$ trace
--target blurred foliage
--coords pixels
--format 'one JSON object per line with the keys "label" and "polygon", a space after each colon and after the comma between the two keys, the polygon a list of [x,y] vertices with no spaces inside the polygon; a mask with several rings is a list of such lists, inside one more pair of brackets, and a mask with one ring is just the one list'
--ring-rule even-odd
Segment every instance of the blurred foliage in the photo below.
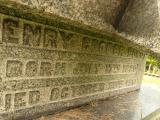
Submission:
{"label": "blurred foliage", "polygon": [[155,74],[159,73],[157,72],[160,71],[160,60],[158,60],[152,57],[153,56],[148,56],[146,60],[146,72]]}

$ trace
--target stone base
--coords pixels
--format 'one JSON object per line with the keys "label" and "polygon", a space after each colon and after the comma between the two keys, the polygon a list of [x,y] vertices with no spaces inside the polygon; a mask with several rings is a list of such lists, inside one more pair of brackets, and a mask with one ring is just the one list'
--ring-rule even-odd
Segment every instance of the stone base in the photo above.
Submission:
{"label": "stone base", "polygon": [[30,108],[25,109],[7,113],[0,115],[2,116],[4,120],[31,120],[35,118],[52,114],[56,112],[61,112],[68,109],[80,106],[88,103],[92,101],[105,99],[109,97],[119,95],[124,93],[133,91],[141,89],[140,88],[140,86],[134,86],[136,87],[131,87],[125,88],[121,90],[115,90],[102,93],[99,93],[95,95],[91,95],[79,98],[74,98],[76,99],[69,100],[58,102],[52,103],[45,105],[37,106]]}

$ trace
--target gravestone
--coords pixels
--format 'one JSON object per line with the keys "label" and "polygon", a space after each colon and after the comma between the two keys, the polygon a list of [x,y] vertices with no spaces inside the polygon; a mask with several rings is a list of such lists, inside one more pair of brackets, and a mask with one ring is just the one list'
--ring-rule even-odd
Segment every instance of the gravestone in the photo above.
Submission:
{"label": "gravestone", "polygon": [[1,8],[0,19],[0,93],[0,115],[1,115],[8,120],[21,119],[29,119],[37,116],[49,114],[58,111],[77,106],[87,103],[91,101],[101,99],[139,89],[140,87],[144,69],[145,61],[145,54],[135,46],[131,46],[125,39],[116,36],[105,35],[99,32],[95,32],[93,28],[89,29],[82,26],[77,26],[70,23],[66,24],[58,19],[57,21],[53,20],[49,18],[40,16],[36,14],[29,14],[22,11],[17,13],[14,9],[8,8],[5,10]]}

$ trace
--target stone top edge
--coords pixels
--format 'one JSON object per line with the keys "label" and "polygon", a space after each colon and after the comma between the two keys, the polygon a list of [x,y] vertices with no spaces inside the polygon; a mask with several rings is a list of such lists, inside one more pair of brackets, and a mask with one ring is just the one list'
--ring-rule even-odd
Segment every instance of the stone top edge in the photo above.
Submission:
{"label": "stone top edge", "polygon": [[106,39],[109,41],[119,43],[126,45],[127,45],[147,54],[150,54],[155,57],[158,58],[160,57],[159,53],[157,53],[149,49],[144,46],[138,44],[128,39],[121,35],[115,30],[116,31],[111,31],[99,29],[96,28],[82,23],[80,22],[71,20],[54,14],[43,12],[43,10],[39,10],[35,8],[30,8],[29,6],[23,5],[13,2],[6,0],[0,0],[0,13],[7,15],[24,19],[42,24],[43,24],[51,26],[70,31],[73,31],[78,33],[87,35],[92,36],[98,38]]}

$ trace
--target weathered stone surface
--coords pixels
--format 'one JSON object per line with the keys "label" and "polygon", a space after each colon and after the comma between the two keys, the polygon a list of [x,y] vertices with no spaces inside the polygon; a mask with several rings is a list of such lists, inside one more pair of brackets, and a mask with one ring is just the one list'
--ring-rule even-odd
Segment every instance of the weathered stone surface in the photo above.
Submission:
{"label": "weathered stone surface", "polygon": [[0,112],[2,116],[8,119],[27,119],[31,117],[46,113],[46,114],[66,108],[76,106],[97,99],[101,99],[128,91],[139,89],[143,74],[145,54],[137,49],[126,45],[113,39],[98,37],[81,33],[74,30],[59,29],[61,28],[23,19],[2,14],[0,14],[1,37],[0,52],[0,79],[1,77],[0,86],[1,101]]}
{"label": "weathered stone surface", "polygon": [[146,49],[148,49],[155,53],[159,55],[160,51],[159,38],[159,2],[158,0],[140,0],[142,1],[136,0],[82,0],[84,1],[76,0],[0,0],[1,4],[7,5],[7,6],[15,8],[20,8],[27,11],[31,9],[30,13],[34,13],[47,16],[55,17],[55,15],[87,25],[95,28],[99,30],[103,30],[106,34],[111,31],[111,34],[118,34],[131,41],[142,46]]}
{"label": "weathered stone surface", "polygon": [[125,4],[125,0],[108,0],[110,1],[102,0],[82,0],[84,1],[76,0],[10,0],[18,3],[32,7],[32,8],[43,9],[43,11],[49,13],[56,14],[60,16],[68,18],[75,21],[82,22],[85,24],[90,25],[94,27],[98,27],[100,29],[106,29],[113,30],[113,29],[112,25],[116,24],[117,20],[117,16]]}
{"label": "weathered stone surface", "polygon": [[[47,0],[6,0],[0,0],[0,81],[0,115],[8,120],[21,119],[28,119],[44,114],[54,113],[53,112],[80,105],[97,99],[101,99],[134,90],[139,89],[140,87],[143,74],[145,61],[145,54],[142,47],[116,34],[112,26],[117,27],[127,4],[124,0],[113,0],[108,2],[104,1],[90,0],[81,1],[75,0],[65,0],[67,1],[57,0],[53,1]],[[101,30],[108,30],[113,32],[105,32]]]}
{"label": "weathered stone surface", "polygon": [[159,13],[160,8],[159,4],[159,0],[131,0],[131,1],[128,6],[120,23],[119,27],[119,31],[124,33],[128,39],[130,39],[137,43],[147,47],[148,48],[158,53],[160,52],[159,36],[160,20]]}

